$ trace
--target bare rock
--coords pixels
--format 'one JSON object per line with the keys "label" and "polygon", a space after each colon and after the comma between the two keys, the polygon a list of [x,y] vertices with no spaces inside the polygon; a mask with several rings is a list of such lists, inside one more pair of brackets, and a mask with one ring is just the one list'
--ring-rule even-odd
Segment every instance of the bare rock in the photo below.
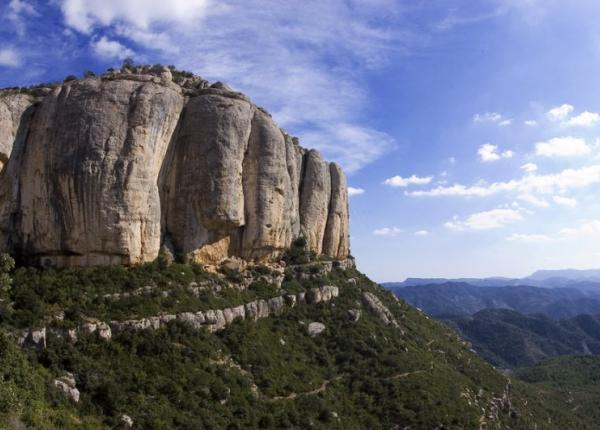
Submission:
{"label": "bare rock", "polygon": [[[310,249],[342,261],[348,254],[348,203],[345,176],[338,166],[325,162],[317,151],[301,149],[297,140],[280,129],[268,113],[220,82],[210,85],[198,76],[184,77],[174,84],[171,70],[162,66],[131,67],[98,77],[66,82],[37,96],[0,91],[0,217],[0,252],[10,252],[31,262],[59,266],[87,266],[111,264],[138,264],[154,260],[162,248],[169,261],[179,254],[189,261],[213,265],[232,258],[276,263],[295,238],[305,235]],[[273,275],[273,283],[280,285],[283,277]]]}
{"label": "bare rock", "polygon": [[134,422],[132,418],[128,415],[124,414],[123,413],[120,417],[121,424],[122,422],[124,426],[129,428],[133,427]]}
{"label": "bare rock", "polygon": [[326,329],[325,325],[319,322],[312,322],[308,324],[307,328],[308,334],[312,337],[314,337],[320,334]]}
{"label": "bare rock", "polygon": [[353,322],[357,322],[359,321],[361,316],[361,312],[360,309],[352,309],[348,310],[348,315],[349,319]]}
{"label": "bare rock", "polygon": [[393,315],[385,305],[380,301],[378,297],[373,294],[369,292],[364,292],[362,296],[363,301],[369,310],[386,325],[392,325],[395,327],[399,327],[399,325],[395,319]]}
{"label": "bare rock", "polygon": [[75,402],[79,402],[80,398],[80,392],[76,387],[74,378],[72,374],[68,374],[60,378],[54,380],[54,385],[60,389],[64,393],[66,397]]}

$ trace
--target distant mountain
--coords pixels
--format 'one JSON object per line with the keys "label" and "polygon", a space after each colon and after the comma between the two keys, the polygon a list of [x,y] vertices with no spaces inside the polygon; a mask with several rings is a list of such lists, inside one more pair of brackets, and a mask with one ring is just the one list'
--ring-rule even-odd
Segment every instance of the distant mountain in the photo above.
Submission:
{"label": "distant mountain", "polygon": [[520,285],[521,286],[482,287],[464,283],[447,282],[442,284],[435,284],[401,287],[388,287],[398,296],[432,316],[465,314],[470,315],[485,309],[492,308],[510,309],[526,314],[545,314],[554,319],[561,319],[570,318],[580,314],[600,314],[600,292],[592,291],[586,291],[570,288],[544,288]]}
{"label": "distant mountain", "polygon": [[526,285],[547,288],[571,288],[583,290],[596,290],[600,291],[600,269],[579,270],[573,269],[567,269],[563,270],[539,270],[527,277],[521,278],[492,277],[488,278],[408,278],[404,281],[383,283],[382,285],[388,288],[399,288],[411,286],[438,284],[444,284],[449,282],[458,283],[467,283],[476,286],[484,287],[511,286]]}
{"label": "distant mountain", "polygon": [[487,309],[470,316],[448,316],[441,319],[472,343],[474,349],[485,359],[496,366],[510,368],[529,366],[551,357],[577,354],[600,355],[600,316],[582,315],[567,320],[555,321],[543,315],[525,315],[511,310],[501,309]]}
{"label": "distant mountain", "polygon": [[573,280],[583,280],[600,282],[600,269],[579,270],[573,269],[565,269],[563,270],[538,270],[528,277],[528,279],[543,281],[554,278],[559,278]]}

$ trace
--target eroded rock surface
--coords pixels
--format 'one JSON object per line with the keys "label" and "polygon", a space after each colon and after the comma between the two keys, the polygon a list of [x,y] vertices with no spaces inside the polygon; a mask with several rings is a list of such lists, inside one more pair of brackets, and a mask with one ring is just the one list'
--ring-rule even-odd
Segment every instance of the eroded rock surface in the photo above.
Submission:
{"label": "eroded rock surface", "polygon": [[268,113],[222,83],[211,86],[199,77],[174,83],[167,68],[139,68],[74,81],[28,94],[8,90],[0,91],[0,248],[30,261],[62,266],[82,266],[112,264],[136,264],[154,260],[162,247],[188,261],[215,264],[232,257],[258,261],[277,261],[296,237],[305,236],[310,249],[340,260],[349,256],[347,183],[339,166],[325,162],[317,151],[300,148],[298,141],[279,128]]}

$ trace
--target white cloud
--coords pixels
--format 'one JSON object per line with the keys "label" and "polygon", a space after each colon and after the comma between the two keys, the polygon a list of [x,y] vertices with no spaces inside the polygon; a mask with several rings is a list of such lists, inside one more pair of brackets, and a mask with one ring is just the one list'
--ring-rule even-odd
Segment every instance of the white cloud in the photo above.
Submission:
{"label": "white cloud", "polygon": [[[420,43],[403,24],[406,12],[394,2],[348,2],[344,0],[292,2],[270,2],[267,8],[262,0],[232,0],[225,2],[210,0],[177,0],[166,2],[162,0],[58,0],[61,4],[65,21],[71,28],[89,34],[106,27],[124,44],[131,41],[136,43],[136,52],[152,51],[152,56],[161,62],[198,73],[208,80],[221,80],[247,94],[254,102],[270,111],[279,125],[300,138],[303,145],[321,150],[326,158],[337,161],[349,172],[357,170],[392,149],[395,143],[392,137],[365,124],[365,109],[371,96],[364,84],[364,72],[385,65],[391,53],[401,53]],[[389,16],[399,25],[389,26]]]}
{"label": "white cloud", "polygon": [[590,146],[586,143],[585,139],[568,136],[564,137],[556,137],[544,142],[539,142],[535,144],[535,149],[536,155],[551,157],[569,157],[585,155],[591,152]]}
{"label": "white cloud", "polygon": [[394,145],[394,139],[385,133],[365,127],[346,123],[338,123],[334,126],[328,126],[326,123],[317,130],[301,133],[302,142],[303,146],[317,148],[322,151],[329,157],[339,161],[347,172],[351,173],[359,169],[363,166],[377,159]]}
{"label": "white cloud", "polygon": [[113,59],[117,59],[122,60],[128,57],[134,57],[134,52],[130,49],[121,44],[120,42],[108,39],[106,36],[102,36],[99,40],[92,41],[91,45],[94,53],[99,57],[106,60]]}
{"label": "white cloud", "polygon": [[211,0],[172,0],[168,1],[154,0],[61,0],[61,8],[67,25],[83,33],[90,33],[95,27],[104,26],[109,26],[115,23],[122,23],[134,26],[141,29],[148,29],[154,22],[176,22],[180,23],[191,22],[207,14],[211,6],[216,7]]}
{"label": "white cloud", "polygon": [[431,233],[427,230],[419,230],[414,233],[417,236],[427,236]]}
{"label": "white cloud", "polygon": [[34,6],[26,0],[11,0],[9,4],[6,16],[7,19],[12,22],[15,27],[17,34],[21,36],[25,34],[26,22],[24,18],[39,15]]}
{"label": "white cloud", "polygon": [[486,230],[502,228],[508,224],[520,221],[524,218],[519,210],[499,208],[491,210],[475,213],[469,216],[465,221],[460,221],[457,216],[451,221],[446,222],[444,225],[448,228],[455,231],[476,230]]}
{"label": "white cloud", "polygon": [[573,105],[567,104],[560,105],[562,106],[555,107],[548,111],[546,115],[552,121],[562,121],[566,119],[574,109]]}
{"label": "white cloud", "polygon": [[593,112],[585,111],[580,114],[576,116],[572,117],[564,123],[567,126],[577,126],[590,127],[596,124],[600,119],[600,114]]}
{"label": "white cloud", "polygon": [[397,227],[386,227],[382,228],[376,229],[373,232],[374,235],[379,236],[386,236],[391,237],[396,236],[402,233],[404,231],[403,230]]}
{"label": "white cloud", "polygon": [[575,198],[571,198],[557,195],[552,198],[554,202],[555,203],[559,205],[571,207],[575,207],[577,205],[577,201]]}
{"label": "white cloud", "polygon": [[502,121],[503,121],[503,116],[501,114],[494,112],[486,112],[482,114],[478,113],[473,116],[473,122],[476,123],[498,123]]}
{"label": "white cloud", "polygon": [[590,238],[592,238],[600,236],[600,220],[586,220],[588,221],[583,221],[580,225],[575,227],[562,229],[556,236],[562,239]]}
{"label": "white cloud", "polygon": [[502,127],[508,126],[512,124],[512,119],[506,119],[499,122],[498,125]]}
{"label": "white cloud", "polygon": [[526,120],[525,122],[524,120],[524,125],[532,127],[538,125],[537,121],[533,120]]}
{"label": "white cloud", "polygon": [[452,156],[453,157],[449,157],[448,160],[448,162],[451,164],[455,164],[456,162],[456,158]]}
{"label": "white cloud", "polygon": [[507,239],[511,241],[534,242],[542,242],[575,240],[588,239],[597,240],[600,236],[600,220],[582,220],[579,225],[574,227],[564,228],[557,232],[548,234],[523,234],[519,233],[510,235]]}
{"label": "white cloud", "polygon": [[445,187],[441,186],[428,190],[423,190],[406,192],[407,195],[419,197],[423,196],[428,197],[453,196],[470,197],[485,197],[497,194],[503,192],[515,192],[521,194],[529,194],[533,193],[544,194],[554,194],[572,189],[584,188],[594,184],[600,183],[600,165],[594,165],[575,169],[566,169],[558,173],[543,175],[529,174],[521,178],[503,182],[495,182],[490,184],[467,186],[460,184]]}
{"label": "white cloud", "polygon": [[540,234],[527,234],[515,233],[505,238],[510,241],[529,242],[533,243],[538,242],[547,242],[552,240],[552,238],[546,235]]}
{"label": "white cloud", "polygon": [[518,198],[518,199],[525,202],[538,207],[545,208],[550,206],[548,202],[535,196],[531,194],[522,194],[516,197]]}
{"label": "white cloud", "polygon": [[508,150],[502,152],[498,152],[498,146],[487,143],[479,147],[477,152],[479,156],[481,161],[486,162],[496,161],[502,158],[510,158],[514,155],[514,151]]}
{"label": "white cloud", "polygon": [[365,190],[361,188],[348,187],[348,195],[351,196],[360,195],[365,193]]}
{"label": "white cloud", "polygon": [[6,48],[0,48],[0,66],[11,67],[19,67],[21,64],[21,60],[20,56],[14,48],[8,47]]}
{"label": "white cloud", "polygon": [[538,170],[538,166],[536,164],[532,163],[526,163],[521,166],[521,169],[528,173],[533,173],[537,171]]}
{"label": "white cloud", "polygon": [[423,177],[419,177],[413,174],[409,177],[405,178],[398,175],[392,177],[385,180],[383,184],[394,187],[406,187],[410,185],[423,185],[428,184],[432,181],[433,177],[431,176]]}

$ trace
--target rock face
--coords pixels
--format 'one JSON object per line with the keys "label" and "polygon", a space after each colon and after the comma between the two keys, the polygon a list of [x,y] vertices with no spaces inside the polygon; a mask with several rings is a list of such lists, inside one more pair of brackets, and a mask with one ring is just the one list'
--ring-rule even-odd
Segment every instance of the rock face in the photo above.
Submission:
{"label": "rock face", "polygon": [[230,257],[267,262],[279,259],[295,238],[305,236],[311,250],[341,260],[349,254],[347,189],[344,174],[337,165],[326,163],[316,151],[307,151],[275,124],[269,114],[223,84],[209,84],[198,77],[175,83],[168,69],[147,68],[119,72],[67,82],[54,88],[27,94],[6,90],[0,92],[0,250],[13,253],[28,262],[66,266],[143,263],[156,258],[162,246],[189,261],[214,264]]}

